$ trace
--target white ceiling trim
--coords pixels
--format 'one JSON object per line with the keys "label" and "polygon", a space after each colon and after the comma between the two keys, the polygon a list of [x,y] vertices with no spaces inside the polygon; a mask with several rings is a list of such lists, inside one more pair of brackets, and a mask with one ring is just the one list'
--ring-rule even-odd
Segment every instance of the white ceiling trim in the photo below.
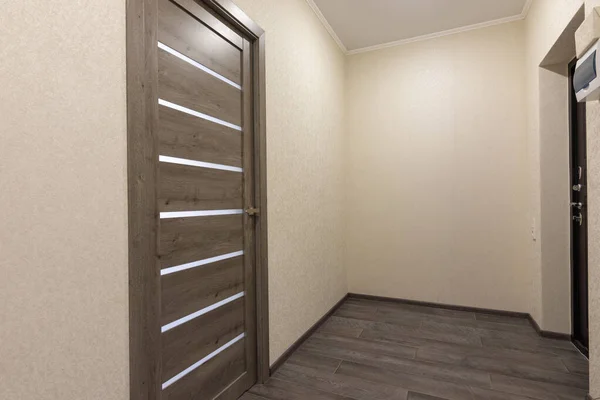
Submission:
{"label": "white ceiling trim", "polygon": [[531,8],[533,1],[534,0],[527,0],[524,6],[521,14],[523,19],[525,19],[527,16]]}
{"label": "white ceiling trim", "polygon": [[436,38],[493,26],[525,19],[529,13],[533,0],[527,0],[520,15],[513,16],[485,22],[443,31],[434,33],[382,44],[348,51],[318,7],[313,0],[305,0],[314,12],[320,21],[339,47],[345,55],[351,55],[374,51],[383,49]]}
{"label": "white ceiling trim", "polygon": [[524,19],[523,15],[515,15],[517,16],[508,17],[476,24],[457,28],[420,36],[382,44],[349,51],[346,52],[347,55],[352,55],[394,47],[416,42],[424,41],[436,38],[453,35],[460,33],[512,22]]}
{"label": "white ceiling trim", "polygon": [[337,35],[320,10],[313,0],[306,0],[307,3],[311,8],[327,31],[331,36],[344,54],[348,54],[348,50],[340,39]]}

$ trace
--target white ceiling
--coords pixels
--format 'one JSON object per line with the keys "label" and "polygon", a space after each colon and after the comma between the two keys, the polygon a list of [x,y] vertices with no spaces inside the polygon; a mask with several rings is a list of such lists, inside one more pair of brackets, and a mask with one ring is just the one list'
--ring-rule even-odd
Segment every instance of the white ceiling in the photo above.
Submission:
{"label": "white ceiling", "polygon": [[524,18],[532,0],[307,0],[341,47],[350,53],[354,53],[456,32]]}

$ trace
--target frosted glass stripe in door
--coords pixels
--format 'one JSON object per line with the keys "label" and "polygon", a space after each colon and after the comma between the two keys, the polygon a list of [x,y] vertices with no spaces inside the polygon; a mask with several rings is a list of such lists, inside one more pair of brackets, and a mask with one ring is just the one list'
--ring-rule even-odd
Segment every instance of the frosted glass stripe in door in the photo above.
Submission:
{"label": "frosted glass stripe in door", "polygon": [[242,128],[239,126],[208,115],[182,106],[162,99],[158,99],[159,105],[160,105],[182,112],[190,115],[210,121],[221,125],[226,126],[239,131],[242,131]]}
{"label": "frosted glass stripe in door", "polygon": [[162,388],[163,390],[179,380],[193,371],[213,358],[225,350],[241,340],[246,336],[244,332],[224,345],[197,362],[192,365],[172,378],[162,384]]}
{"label": "frosted glass stripe in door", "polygon": [[208,74],[240,90],[241,90],[241,86],[212,70],[199,63],[184,55],[164,44],[158,41],[158,48],[165,51],[174,56],[190,64]]}
{"label": "frosted glass stripe in door", "polygon": [[243,214],[243,209],[235,209],[233,210],[213,210],[193,211],[171,212],[160,212],[160,219],[186,218],[193,217],[214,216]]}
{"label": "frosted glass stripe in door", "polygon": [[240,293],[225,299],[212,305],[195,312],[161,327],[161,332],[163,333],[168,331],[191,320],[201,316],[220,307],[236,300],[242,297],[246,294],[244,292],[240,292]]}
{"label": "frosted glass stripe in door", "polygon": [[161,275],[166,275],[190,269],[209,264],[228,259],[244,255],[244,251],[238,251],[218,256],[205,259],[180,265],[162,269],[161,271]]}
{"label": "frosted glass stripe in door", "polygon": [[168,156],[160,155],[158,161],[162,162],[183,165],[221,170],[235,172],[243,172],[243,168],[219,164],[211,163],[180,158]]}

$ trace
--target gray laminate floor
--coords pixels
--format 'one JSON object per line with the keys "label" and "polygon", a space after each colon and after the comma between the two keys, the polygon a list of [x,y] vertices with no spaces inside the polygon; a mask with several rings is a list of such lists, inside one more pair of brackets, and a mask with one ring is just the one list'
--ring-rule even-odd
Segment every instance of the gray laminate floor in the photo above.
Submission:
{"label": "gray laminate floor", "polygon": [[349,399],[360,400],[385,400],[389,399],[418,400],[525,400],[529,399],[550,400],[583,400],[588,393],[588,362],[569,342],[543,338],[538,336],[527,320],[523,319],[367,300],[349,299],[319,330],[300,347],[266,384],[253,387],[242,399],[247,400]]}

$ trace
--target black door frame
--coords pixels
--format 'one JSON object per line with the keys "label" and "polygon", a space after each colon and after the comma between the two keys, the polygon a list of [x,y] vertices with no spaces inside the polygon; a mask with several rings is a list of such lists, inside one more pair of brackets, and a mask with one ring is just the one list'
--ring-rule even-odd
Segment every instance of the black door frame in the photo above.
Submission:
{"label": "black door frame", "polygon": [[[577,268],[574,257],[575,247],[573,223],[571,219],[570,224],[570,258],[571,266],[570,270],[571,282],[571,322],[572,328],[571,341],[587,358],[589,354],[589,301],[587,289],[589,289],[589,274],[588,255],[586,255],[586,265],[588,278],[586,281],[586,292],[581,294],[576,284],[577,274]],[[577,59],[573,59],[568,65],[569,120],[569,164],[570,186],[576,184],[573,179],[573,137],[578,130],[578,123],[582,116],[578,112],[577,101],[573,87],[573,71],[576,65]],[[579,298],[582,294],[585,296],[587,309],[585,313],[588,318],[587,331],[588,344],[582,343],[576,335],[576,327],[580,318],[578,311]],[[585,178],[585,189],[587,192],[587,165],[584,166],[582,174]],[[569,211],[569,217],[576,212],[571,205]],[[587,228],[587,213],[583,215],[586,220],[586,230]],[[571,186],[570,190],[569,203],[572,198]],[[585,112],[583,118],[585,124]],[[583,206],[587,209],[587,203]],[[587,250],[588,244],[585,245]]]}
{"label": "black door frame", "polygon": [[[158,400],[160,396],[160,325],[159,321],[160,299],[160,276],[157,264],[156,184],[158,155],[156,145],[156,134],[158,118],[157,69],[157,28],[158,0],[127,0],[126,5],[127,118],[128,163],[129,245],[129,278],[130,400]],[[262,211],[256,221],[256,283],[257,379],[260,384],[269,378],[268,286],[266,147],[265,32],[230,0],[192,0],[201,4],[251,43],[253,74],[253,88],[255,167],[256,178],[255,203]]]}

